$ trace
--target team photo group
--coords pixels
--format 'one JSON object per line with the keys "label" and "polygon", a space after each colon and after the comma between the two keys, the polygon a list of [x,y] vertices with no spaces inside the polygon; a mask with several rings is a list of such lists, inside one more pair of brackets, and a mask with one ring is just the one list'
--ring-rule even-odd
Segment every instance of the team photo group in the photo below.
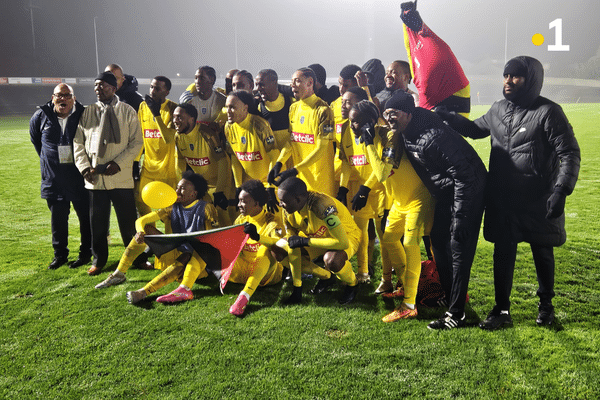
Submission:
{"label": "team photo group", "polygon": [[[492,331],[512,325],[510,298],[519,242],[529,243],[535,266],[538,301],[536,324],[546,326],[554,324],[554,248],[566,242],[564,203],[575,187],[580,169],[580,150],[571,126],[560,105],[540,95],[545,77],[541,61],[524,55],[508,60],[498,81],[498,99],[482,117],[470,120],[470,84],[451,49],[422,20],[414,3],[402,3],[402,19],[408,58],[385,65],[377,58],[360,65],[348,64],[338,72],[338,85],[326,86],[327,71],[320,63],[301,66],[290,76],[281,77],[268,66],[254,74],[246,70],[217,71],[206,64],[196,69],[194,80],[183,93],[171,93],[171,80],[157,72],[146,95],[139,94],[137,79],[118,64],[111,64],[94,79],[95,103],[85,106],[78,102],[73,87],[63,82],[54,88],[51,100],[36,111],[30,122],[31,140],[40,158],[41,194],[49,209],[54,255],[47,269],[86,267],[97,290],[117,290],[134,268],[157,270],[157,275],[142,288],[122,293],[130,304],[152,301],[172,303],[192,300],[195,281],[215,274],[223,287],[228,281],[244,286],[228,312],[241,318],[255,290],[285,281],[292,291],[282,304],[301,304],[304,295],[326,296],[334,286],[340,286],[339,304],[352,304],[375,275],[382,276],[371,295],[396,300],[399,305],[381,319],[386,323],[418,317],[418,306],[446,307],[444,314],[427,324],[427,329],[444,330],[466,327],[465,308],[472,268],[483,223],[483,239],[493,243],[493,279],[495,304],[478,327]],[[111,208],[115,213],[123,245],[115,271],[108,268]],[[71,203],[79,221],[80,243],[78,257],[69,261],[68,226]],[[466,138],[490,140],[491,148],[487,167]],[[232,246],[219,250],[198,238],[203,231]],[[157,297],[151,295],[176,282],[174,290]],[[309,276],[319,278],[313,288],[302,289]],[[217,74],[225,74],[225,88],[216,87]],[[160,236],[173,242],[166,250]],[[176,103],[168,95],[179,96]]]}

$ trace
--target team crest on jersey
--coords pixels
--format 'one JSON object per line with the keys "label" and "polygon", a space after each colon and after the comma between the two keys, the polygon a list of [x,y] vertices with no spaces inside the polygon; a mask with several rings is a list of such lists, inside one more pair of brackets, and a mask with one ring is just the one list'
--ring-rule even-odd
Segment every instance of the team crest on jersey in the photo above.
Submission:
{"label": "team crest on jersey", "polygon": [[214,149],[215,153],[219,154],[223,152],[223,150],[221,146],[216,146]]}
{"label": "team crest on jersey", "polygon": [[246,137],[242,136],[241,139],[241,143],[245,145],[247,142]]}
{"label": "team crest on jersey", "polygon": [[354,140],[356,145],[360,145],[361,141],[361,138],[359,137],[354,136]]}
{"label": "team crest on jersey", "polygon": [[306,117],[302,116],[300,118],[300,124],[303,124],[305,120],[305,118]]}
{"label": "team crest on jersey", "polygon": [[275,140],[273,135],[271,135],[266,138],[266,143],[269,145],[273,144]]}
{"label": "team crest on jersey", "polygon": [[194,149],[194,146],[191,142],[189,145],[191,151],[195,150]]}
{"label": "team crest on jersey", "polygon": [[337,209],[336,209],[335,205],[330,205],[332,206],[327,207],[324,212],[324,217],[323,219],[328,216],[333,214],[337,213]]}
{"label": "team crest on jersey", "polygon": [[208,111],[207,107],[202,107],[201,109],[201,113],[204,115],[206,115]]}
{"label": "team crest on jersey", "polygon": [[323,133],[328,134],[333,132],[333,126],[331,125],[324,125],[323,128]]}

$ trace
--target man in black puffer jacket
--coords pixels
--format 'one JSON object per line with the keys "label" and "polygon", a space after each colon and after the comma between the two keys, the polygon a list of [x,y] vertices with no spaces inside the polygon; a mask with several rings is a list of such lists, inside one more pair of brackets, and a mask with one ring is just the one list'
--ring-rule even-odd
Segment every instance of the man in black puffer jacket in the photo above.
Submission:
{"label": "man in black puffer jacket", "polygon": [[571,126],[560,106],[540,95],[543,82],[543,67],[537,59],[521,55],[508,61],[504,70],[503,100],[496,101],[486,114],[474,121],[449,113],[442,112],[441,116],[455,129],[465,136],[479,138],[490,136],[491,146],[484,232],[485,239],[494,243],[494,263],[495,305],[486,320],[479,324],[482,329],[494,330],[513,323],[509,313],[512,283],[518,242],[529,242],[532,250],[539,287],[537,293],[540,298],[538,317],[536,321],[539,325],[550,325],[554,320],[554,309],[553,305],[555,264],[552,247],[562,245],[566,240],[564,208],[566,196],[572,193],[577,180],[580,164],[580,150]]}
{"label": "man in black puffer jacket", "polygon": [[398,91],[386,102],[384,116],[393,131],[401,132],[404,139],[404,150],[414,169],[436,201],[433,226],[430,235],[432,248],[440,277],[449,305],[449,311],[438,320],[432,322],[428,325],[428,329],[451,329],[464,326],[466,321],[464,312],[471,267],[475,254],[484,206],[484,194],[486,179],[486,169],[479,156],[463,137],[446,125],[435,113],[419,107],[415,107],[413,97],[404,91]]}

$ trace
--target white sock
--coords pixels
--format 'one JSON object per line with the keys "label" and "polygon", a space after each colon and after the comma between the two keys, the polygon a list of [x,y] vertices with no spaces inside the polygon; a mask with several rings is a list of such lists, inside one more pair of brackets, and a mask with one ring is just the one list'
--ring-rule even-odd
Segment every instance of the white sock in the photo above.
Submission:
{"label": "white sock", "polygon": [[251,296],[247,293],[245,291],[241,291],[243,292],[240,292],[240,296],[242,295],[246,297],[247,300],[249,300]]}

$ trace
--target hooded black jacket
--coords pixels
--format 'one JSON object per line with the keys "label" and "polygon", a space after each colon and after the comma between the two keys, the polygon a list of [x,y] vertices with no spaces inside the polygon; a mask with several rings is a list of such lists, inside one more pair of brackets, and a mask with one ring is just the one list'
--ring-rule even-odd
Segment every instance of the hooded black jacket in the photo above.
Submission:
{"label": "hooded black jacket", "polygon": [[119,98],[119,100],[133,107],[136,112],[140,111],[139,110],[139,106],[144,99],[142,95],[138,91],[138,82],[136,78],[132,75],[124,74],[125,79],[120,89],[115,93]]}
{"label": "hooded black jacket", "polygon": [[452,127],[464,135],[473,138],[491,137],[491,145],[484,231],[485,239],[493,242],[509,237],[518,242],[522,241],[545,246],[558,246],[565,243],[564,214],[555,219],[546,219],[547,200],[554,191],[561,191],[565,196],[573,192],[580,167],[580,150],[571,126],[560,106],[540,95],[543,81],[543,68],[540,62],[530,57],[522,56],[516,58],[527,70],[524,86],[511,100],[505,99],[495,102],[484,116],[472,121],[455,114],[448,121]]}
{"label": "hooded black jacket", "polygon": [[416,172],[432,195],[436,200],[452,204],[454,218],[465,218],[481,209],[481,201],[485,187],[486,177],[486,171],[485,166],[476,152],[464,138],[448,126],[434,113],[417,106],[412,113],[412,119],[403,134],[406,154]]}

